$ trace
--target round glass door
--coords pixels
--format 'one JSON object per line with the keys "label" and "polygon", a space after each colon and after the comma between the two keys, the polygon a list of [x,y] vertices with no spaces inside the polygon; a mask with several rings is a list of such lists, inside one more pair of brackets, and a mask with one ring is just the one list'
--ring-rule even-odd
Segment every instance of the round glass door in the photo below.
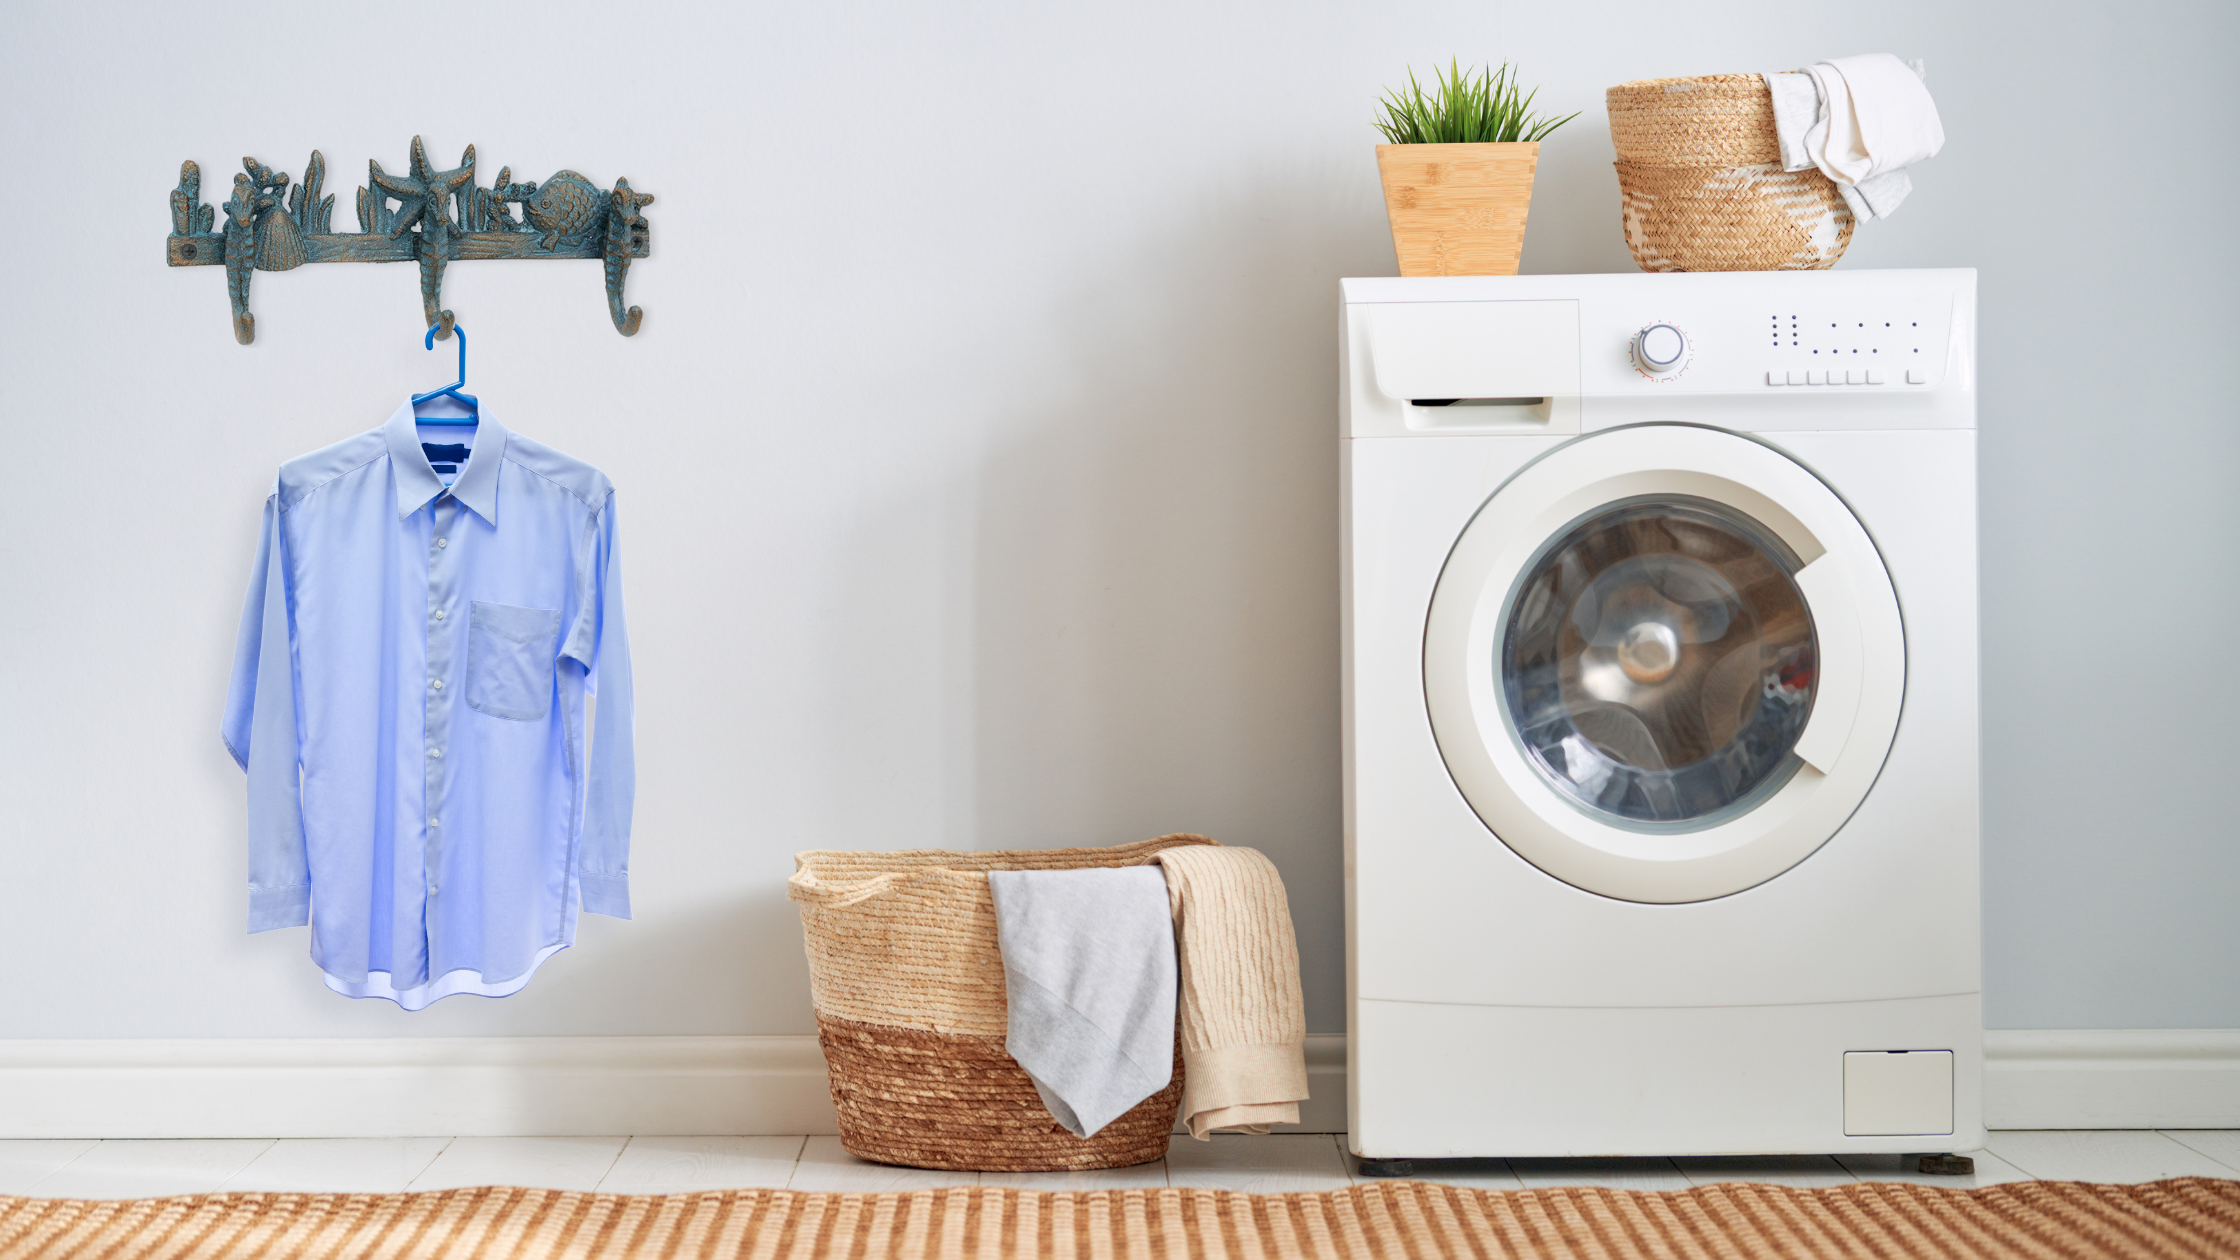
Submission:
{"label": "round glass door", "polygon": [[1728,505],[1688,496],[1645,496],[1602,506],[1568,525],[1527,565],[1511,597],[1495,665],[1511,732],[1533,766],[1570,804],[1612,825],[1647,832],[1698,831],[1748,811],[1781,789],[1803,764],[1794,749],[1811,715],[1818,650],[1811,612],[1793,576],[1802,566],[1795,553],[1766,526]]}
{"label": "round glass door", "polygon": [[1894,589],[1873,541],[1846,504],[1813,472],[1760,440],[1695,425],[1653,424],[1612,429],[1561,444],[1524,465],[1483,500],[1458,537],[1433,589],[1423,634],[1423,694],[1433,736],[1456,788],[1492,837],[1549,875],[1601,896],[1670,905],[1730,895],[1782,874],[1830,840],[1867,796],[1891,748],[1906,688],[1904,628]]}

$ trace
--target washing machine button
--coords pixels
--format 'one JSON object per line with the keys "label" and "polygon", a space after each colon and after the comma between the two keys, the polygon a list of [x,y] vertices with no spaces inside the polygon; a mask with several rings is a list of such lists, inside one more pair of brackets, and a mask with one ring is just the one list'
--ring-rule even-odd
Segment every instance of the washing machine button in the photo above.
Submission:
{"label": "washing machine button", "polygon": [[1820,370],[1808,370],[1806,374],[1806,384],[1815,386],[1822,385],[1827,383],[1826,373]]}
{"label": "washing machine button", "polygon": [[1870,367],[1865,372],[1865,383],[1872,385],[1881,385],[1886,383],[1886,375],[1882,369]]}
{"label": "washing machine button", "polygon": [[1785,372],[1778,370],[1767,370],[1766,375],[1766,384],[1770,386],[1781,386],[1787,384],[1787,378]]}
{"label": "washing machine button", "polygon": [[1906,374],[1906,383],[1917,385],[1928,383],[1925,371],[1919,368],[1908,368]]}

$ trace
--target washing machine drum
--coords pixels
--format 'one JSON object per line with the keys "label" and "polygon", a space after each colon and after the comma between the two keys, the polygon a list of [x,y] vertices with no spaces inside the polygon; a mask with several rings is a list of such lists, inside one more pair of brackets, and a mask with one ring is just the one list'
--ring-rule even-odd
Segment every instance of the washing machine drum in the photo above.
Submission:
{"label": "washing machine drum", "polygon": [[1888,753],[1904,691],[1903,633],[1893,589],[1870,538],[1838,497],[1811,472],[1766,445],[1722,430],[1655,424],[1597,434],[1566,445],[1524,470],[1487,500],[1457,543],[1433,597],[1425,649],[1426,700],[1439,746],[1459,789],[1493,834],[1547,873],[1595,893],[1636,901],[1679,902],[1727,895],[1779,875],[1826,843],[1863,800]]}
{"label": "washing machine drum", "polygon": [[1528,755],[1553,785],[1584,808],[1622,825],[1692,829],[1747,810],[1781,787],[1802,763],[1793,750],[1809,713],[1815,655],[1811,613],[1792,576],[1802,567],[1791,550],[1759,523],[1716,502],[1675,495],[1623,501],[1596,510],[1571,526],[1526,569],[1504,625],[1498,666],[1508,721]]}

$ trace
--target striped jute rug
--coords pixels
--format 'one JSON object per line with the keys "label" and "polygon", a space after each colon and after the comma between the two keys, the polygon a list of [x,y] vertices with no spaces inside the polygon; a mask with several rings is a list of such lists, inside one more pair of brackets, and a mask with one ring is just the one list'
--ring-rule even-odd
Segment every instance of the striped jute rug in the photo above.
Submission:
{"label": "striped jute rug", "polygon": [[336,1257],[449,1257],[500,1260],[594,1257],[1096,1257],[1409,1257],[1750,1260],[1760,1257],[2178,1257],[2240,1256],[2240,1181],[2189,1178],[2141,1185],[2030,1182],[1966,1191],[1885,1182],[1809,1190],[1739,1182],[1661,1194],[1579,1187],[1502,1193],[1415,1182],[1376,1183],[1341,1191],[1271,1195],[1192,1189],[1044,1193],[979,1187],[874,1195],[751,1190],[640,1197],[489,1187],[400,1195],[224,1194],[127,1201],[0,1199],[0,1257],[70,1257],[74,1260]]}

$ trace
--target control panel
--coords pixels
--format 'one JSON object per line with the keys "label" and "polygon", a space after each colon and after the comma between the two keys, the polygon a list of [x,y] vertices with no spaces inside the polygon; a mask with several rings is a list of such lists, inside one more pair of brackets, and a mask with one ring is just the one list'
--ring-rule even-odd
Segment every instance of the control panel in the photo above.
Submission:
{"label": "control panel", "polygon": [[[1676,301],[1646,310],[1590,312],[1581,329],[1601,342],[1602,349],[1589,360],[1604,364],[1603,387],[1620,396],[1756,392],[1776,387],[1831,387],[1895,390],[1932,388],[1941,378],[1950,334],[1949,303],[1874,294],[1835,303],[1811,294],[1793,304]],[[1587,393],[1601,392],[1590,378]]]}
{"label": "control panel", "polygon": [[1364,278],[1344,280],[1346,355],[1341,373],[1350,436],[1571,434],[1632,423],[1699,422],[1768,432],[1797,429],[1973,426],[1974,273],[1954,270]]}
{"label": "control panel", "polygon": [[1940,321],[1920,319],[1921,312],[1820,309],[1773,311],[1761,327],[1766,366],[1764,380],[1767,386],[1834,386],[1927,385],[1941,334]]}

